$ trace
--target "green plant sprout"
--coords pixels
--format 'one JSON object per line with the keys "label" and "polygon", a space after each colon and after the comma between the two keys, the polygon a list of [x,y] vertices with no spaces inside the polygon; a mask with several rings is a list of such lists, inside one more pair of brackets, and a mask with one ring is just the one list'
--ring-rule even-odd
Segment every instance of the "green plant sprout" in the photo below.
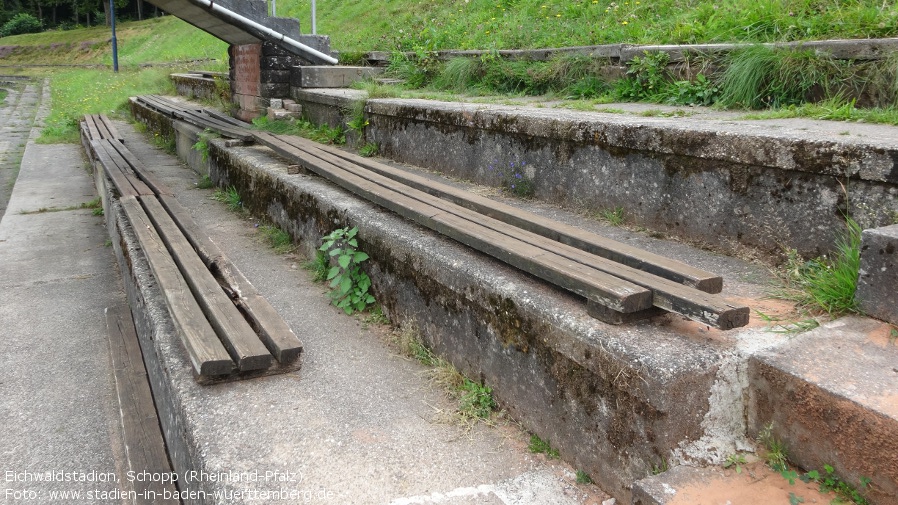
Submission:
{"label": "green plant sprout", "polygon": [[343,228],[335,230],[323,238],[323,243],[319,250],[325,252],[332,259],[336,261],[337,265],[331,267],[326,277],[332,290],[331,295],[332,303],[336,306],[343,309],[348,315],[358,311],[362,311],[369,305],[374,303],[375,299],[369,292],[371,281],[367,274],[361,269],[360,264],[369,259],[368,254],[358,250],[357,227],[350,229]]}

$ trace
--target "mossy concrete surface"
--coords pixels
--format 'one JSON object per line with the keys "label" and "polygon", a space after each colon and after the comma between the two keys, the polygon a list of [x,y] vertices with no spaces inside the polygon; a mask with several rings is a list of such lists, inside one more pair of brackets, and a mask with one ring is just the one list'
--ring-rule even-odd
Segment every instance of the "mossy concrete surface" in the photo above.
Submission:
{"label": "mossy concrete surface", "polygon": [[742,121],[680,117],[653,117],[515,106],[398,99],[377,99],[367,102],[367,141],[377,143],[383,156],[483,184],[499,185],[503,173],[524,164],[521,175],[531,180],[536,198],[572,209],[598,211],[622,207],[634,224],[704,243],[729,253],[747,245],[772,252],[788,246],[809,257],[827,253],[843,228],[843,215],[853,215],[866,229],[891,224],[898,206],[898,128],[806,120]]}
{"label": "mossy concrete surface", "polygon": [[[372,205],[310,174],[288,174],[288,165],[263,146],[228,147],[224,140],[211,141],[207,170],[218,186],[235,186],[250,214],[264,216],[298,239],[301,249],[311,255],[324,235],[336,228],[359,226],[360,249],[372,256],[366,264],[376,296],[393,323],[420,327],[425,343],[468,376],[491,386],[500,405],[528,429],[558,448],[562,458],[591,475],[603,488],[622,499],[629,499],[631,484],[665,461],[720,462],[731,451],[747,447],[742,402],[747,356],[753,350],[779,341],[756,326],[724,333],[668,315],[638,324],[614,327],[588,317],[584,301]],[[757,296],[759,290],[733,274],[745,266],[724,272],[732,296]],[[715,256],[689,249],[706,261]]]}

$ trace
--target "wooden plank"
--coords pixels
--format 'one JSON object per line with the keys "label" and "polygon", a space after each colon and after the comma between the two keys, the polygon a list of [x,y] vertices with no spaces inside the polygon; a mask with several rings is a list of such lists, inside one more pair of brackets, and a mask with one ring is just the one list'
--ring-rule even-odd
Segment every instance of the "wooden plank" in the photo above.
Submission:
{"label": "wooden plank", "polygon": [[588,232],[478,195],[376,162],[331,146],[327,146],[297,137],[295,141],[288,142],[305,151],[322,151],[361,166],[374,172],[474,211],[523,229],[625,265],[710,293],[721,293],[723,285],[722,277],[677,261]]}
{"label": "wooden plank", "polygon": [[331,163],[352,174],[396,191],[440,210],[535,246],[546,251],[615,276],[653,291],[655,297],[654,306],[682,314],[701,322],[724,329],[742,326],[748,323],[749,307],[730,304],[721,298],[610,260],[590,254],[582,250],[512,226],[426,193],[404,185],[367,170],[344,159],[332,156],[321,150],[303,151],[309,156]]}
{"label": "wooden plank", "polygon": [[200,258],[245,317],[262,342],[280,363],[291,363],[299,358],[303,350],[301,341],[278,313],[242,273],[196,223],[190,216],[189,212],[172,196],[164,195],[157,198],[180,229]]}
{"label": "wooden plank", "polygon": [[[114,376],[120,408],[122,430],[128,469],[135,472],[145,471],[156,474],[164,474],[172,472],[166,449],[134,324],[129,308],[123,305],[105,310]],[[177,489],[173,483],[164,483],[157,479],[151,479],[135,489],[135,504],[179,504],[178,500],[161,500],[165,492],[171,497]]]}
{"label": "wooden plank", "polygon": [[[652,290],[654,294],[653,306],[679,313],[703,323],[724,329],[747,325],[749,312],[748,307],[733,305],[720,298],[610,260],[592,255],[581,250],[515,227],[464,208],[412,188],[397,186],[396,182],[368,171],[343,159],[332,156],[322,151],[301,151],[304,156],[299,162],[318,173],[314,166],[309,166],[312,159],[331,164],[356,176],[387,188],[396,188],[398,192],[433,208],[456,216],[473,224],[485,227],[505,237],[512,237],[542,250],[562,257],[570,263],[584,265]],[[440,229],[442,233],[506,261],[515,266],[573,291],[583,294],[562,283],[552,274],[553,270],[545,265],[534,267],[523,266],[491,249],[491,244],[477,241],[475,237],[455,236],[452,231]],[[460,230],[471,232],[460,223],[456,223]],[[633,312],[628,310],[621,310],[613,305],[608,307],[621,312]],[[572,264],[567,264],[567,270],[573,274]],[[556,263],[555,268],[562,268],[562,263]],[[497,243],[494,236],[492,246]],[[369,189],[368,193],[377,193]]]}
{"label": "wooden plank", "polygon": [[114,166],[124,177],[124,181],[131,185],[136,195],[154,195],[153,190],[140,180],[140,179],[132,170],[125,159],[116,151],[115,146],[119,143],[105,138],[96,142],[99,150],[103,150],[106,155],[103,164],[111,163],[110,169]]}
{"label": "wooden plank", "polygon": [[148,103],[152,103],[154,106],[165,109],[167,114],[204,129],[208,128],[224,136],[246,141],[253,139],[252,133],[244,128],[235,126],[211,116],[204,114],[202,109],[193,108],[189,108],[184,105],[156,95],[145,96]]}
{"label": "wooden plank", "polygon": [[162,195],[169,195],[173,194],[171,190],[155,176],[155,174],[151,171],[123,144],[117,142],[113,142],[109,144],[126,162],[140,180],[144,182],[151,190],[151,194]]}
{"label": "wooden plank", "polygon": [[92,115],[85,115],[83,123],[87,129],[90,140],[98,140],[102,138],[99,133],[96,127],[95,121],[93,119]]}
{"label": "wooden plank", "polygon": [[195,372],[202,376],[212,376],[230,374],[235,370],[235,366],[229,355],[202,312],[186,282],[145,212],[135,196],[125,196],[119,199],[124,212],[136,234],[156,280],[159,286],[179,336]]}
{"label": "wooden plank", "polygon": [[111,157],[103,146],[101,140],[91,140],[91,147],[97,160],[105,173],[112,181],[119,195],[123,197],[128,196],[136,196],[138,193],[134,188],[131,183]]}
{"label": "wooden plank", "polygon": [[108,131],[110,136],[108,137],[112,140],[115,140],[123,144],[124,139],[112,122],[105,114],[100,114],[99,117],[101,123],[104,124]]}
{"label": "wooden plank", "polygon": [[257,134],[257,140],[267,145],[283,156],[296,160],[314,172],[369,200],[427,227],[443,233],[472,247],[483,246],[486,253],[535,275],[548,277],[562,287],[622,312],[633,312],[651,307],[651,292],[611,275],[571,261],[567,263],[547,261],[547,252],[518,240],[511,239],[475,223],[464,221],[462,229],[456,229],[457,221],[446,213],[389,189],[349,173],[331,164],[309,156],[298,158],[295,149],[272,135],[266,134]]}
{"label": "wooden plank", "polygon": [[90,117],[95,124],[101,139],[109,140],[113,140],[108,128],[106,124],[100,119],[99,115],[91,115]]}
{"label": "wooden plank", "polygon": [[241,372],[268,368],[272,363],[272,356],[206,267],[166,211],[155,197],[139,199],[181,272],[200,307]]}

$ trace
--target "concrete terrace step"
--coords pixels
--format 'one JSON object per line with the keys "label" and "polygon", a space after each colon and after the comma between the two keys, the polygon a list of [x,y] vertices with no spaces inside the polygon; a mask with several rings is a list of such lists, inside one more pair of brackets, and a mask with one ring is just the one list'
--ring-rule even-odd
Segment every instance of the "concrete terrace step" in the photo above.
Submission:
{"label": "concrete terrace step", "polygon": [[[784,337],[767,333],[757,320],[752,326],[723,333],[670,315],[618,328],[593,320],[577,298],[364,201],[314,176],[289,173],[288,165],[266,147],[236,146],[220,138],[209,141],[211,165],[191,149],[201,129],[182,122],[163,127],[160,116],[132,101],[136,118],[176,133],[177,151],[201,173],[207,172],[220,185],[236,187],[247,210],[269,219],[298,239],[305,254],[313,255],[320,238],[335,227],[358,226],[361,247],[372,256],[367,264],[379,302],[395,324],[421,327],[425,342],[470,377],[479,377],[492,388],[499,403],[529,430],[550,441],[565,459],[584,471],[625,504],[629,499],[630,486],[663,460],[696,459],[718,461],[737,448],[746,448],[741,375],[750,350],[775,343]],[[775,310],[760,299],[764,288],[750,281],[764,278],[764,269],[730,258],[701,252],[681,244],[654,240],[611,227],[602,227],[601,234],[723,275],[727,295],[766,312]],[[550,207],[531,210],[595,232],[597,224]],[[522,205],[521,200],[505,199],[506,204]]]}
{"label": "concrete terrace step", "polygon": [[785,443],[790,460],[804,469],[823,469],[825,465],[833,466],[842,479],[857,487],[863,477],[872,479],[868,495],[871,502],[880,505],[898,505],[898,329],[872,319],[852,317],[837,320],[794,338],[784,345],[755,354],[749,361],[749,430],[753,436],[770,424],[773,435]]}
{"label": "concrete terrace step", "polygon": [[[592,320],[567,296],[371,206],[315,177],[297,174],[265,148],[210,140],[210,164],[191,150],[200,130],[178,121],[173,126],[180,155],[201,173],[208,172],[219,184],[236,186],[247,209],[267,217],[300,240],[302,249],[311,254],[322,235],[338,226],[359,226],[362,245],[371,256],[369,267],[379,300],[395,323],[416,323],[424,332],[425,341],[470,376],[480,377],[493,388],[499,402],[529,430],[552,442],[566,460],[585,470],[621,503],[629,503],[634,485],[664,461],[674,464],[721,464],[733,451],[754,449],[745,401],[759,387],[748,379],[755,354],[789,344],[791,337],[767,331],[757,318],[749,327],[725,334],[669,316],[616,329]],[[389,121],[398,132],[401,118],[424,129],[443,130],[442,145],[456,143],[456,126],[475,151],[491,144],[489,127],[530,140],[541,135],[557,139],[573,131],[564,122],[595,117],[564,112],[552,122],[550,111],[527,110],[547,129],[540,132],[490,114],[497,109],[510,116],[517,108],[474,104],[432,104],[419,100],[369,101],[368,115],[382,105],[404,111]],[[724,273],[725,291],[765,314],[789,309],[764,298],[767,275],[762,267],[616,228],[604,226],[540,201],[524,201],[492,195],[495,199],[600,233],[701,268]],[[629,127],[644,138],[663,128],[684,132],[688,126],[606,113],[607,123]],[[340,122],[339,105],[356,97],[354,90],[328,90],[312,93],[322,100],[303,104]],[[813,144],[814,135],[794,127],[781,139],[757,125],[746,129],[759,147],[766,138],[783,150],[796,135]],[[730,144],[739,142],[740,123],[717,118],[704,123],[704,131],[713,133],[715,124],[727,125]],[[442,157],[462,156],[469,163],[477,157],[451,147]],[[135,107],[135,116],[152,124],[160,120],[150,113]],[[443,180],[477,192],[485,189],[470,184]],[[402,167],[428,177],[441,178],[438,174]],[[765,151],[757,154],[775,162],[778,158]],[[870,125],[849,125],[855,133]],[[723,146],[723,139],[708,137]],[[838,146],[824,145],[834,153]]]}
{"label": "concrete terrace step", "polygon": [[[209,199],[210,191],[195,190],[196,175],[174,158],[150,146],[128,125],[118,124],[129,150],[167,186],[198,223],[297,332],[306,335],[302,371],[278,376],[207,387],[197,386],[156,287],[128,226],[113,202],[106,214],[122,237],[112,238],[123,272],[174,469],[184,478],[178,487],[205,498],[205,503],[319,503],[344,504],[485,503],[535,505],[550,503],[573,505],[600,503],[609,497],[594,486],[577,486],[574,468],[527,452],[527,436],[514,426],[500,422],[496,428],[455,426],[447,414],[453,407],[440,390],[431,386],[420,365],[395,355],[383,341],[391,338],[378,325],[364,326],[328,303],[328,298],[298,265],[304,260],[294,255],[277,256],[259,241],[255,226],[259,220],[242,218]],[[193,478],[200,475],[228,475],[259,473],[259,479]],[[203,503],[202,498],[184,503]],[[344,197],[343,204],[356,205]]]}

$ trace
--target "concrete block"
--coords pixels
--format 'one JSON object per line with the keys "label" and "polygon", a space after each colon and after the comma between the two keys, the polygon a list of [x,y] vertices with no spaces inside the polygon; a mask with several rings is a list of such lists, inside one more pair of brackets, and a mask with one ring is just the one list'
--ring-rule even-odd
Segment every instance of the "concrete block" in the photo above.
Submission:
{"label": "concrete block", "polygon": [[290,103],[285,105],[286,110],[290,111],[291,112],[299,113],[301,115],[303,109],[301,104],[294,103]]}
{"label": "concrete block", "polygon": [[273,120],[279,120],[291,118],[295,118],[299,116],[299,114],[282,109],[268,108],[267,115],[268,119]]}
{"label": "concrete block", "polygon": [[724,469],[720,467],[708,468],[697,468],[686,466],[678,466],[658,475],[651,476],[636,482],[633,487],[633,505],[639,505],[748,504],[790,504],[790,493],[800,497],[807,503],[831,503],[836,498],[834,493],[822,493],[816,483],[806,483],[799,481],[791,484],[778,473],[773,471],[762,462],[749,455],[749,464],[739,465],[742,471],[736,472],[734,467]]}
{"label": "concrete block", "polygon": [[291,70],[276,70],[264,69],[261,71],[260,78],[261,82],[266,83],[290,83]]}
{"label": "concrete block", "polygon": [[287,83],[262,83],[260,91],[260,95],[264,98],[281,98],[290,96],[290,85]]}
{"label": "concrete block", "polygon": [[862,234],[859,277],[855,296],[861,309],[866,313],[872,316],[898,325],[898,224],[881,228],[864,230]]}
{"label": "concrete block", "polygon": [[779,348],[759,353],[749,360],[748,369],[749,383],[748,427],[752,437],[772,423],[772,434],[785,442],[790,460],[806,470],[823,469],[824,465],[831,465],[843,480],[858,486],[862,477],[873,479],[866,495],[870,502],[882,505],[898,505],[898,344],[890,326],[870,318],[850,317],[836,320],[810,332],[797,336]]}
{"label": "concrete block", "polygon": [[270,99],[269,100],[269,109],[283,109],[283,100],[281,99],[276,98],[272,98]]}
{"label": "concrete block", "polygon": [[[306,66],[301,68],[298,86],[304,88],[341,88],[348,87],[354,82],[383,73],[384,69],[377,67],[343,67],[321,66]],[[293,85],[298,85],[294,81]]]}

